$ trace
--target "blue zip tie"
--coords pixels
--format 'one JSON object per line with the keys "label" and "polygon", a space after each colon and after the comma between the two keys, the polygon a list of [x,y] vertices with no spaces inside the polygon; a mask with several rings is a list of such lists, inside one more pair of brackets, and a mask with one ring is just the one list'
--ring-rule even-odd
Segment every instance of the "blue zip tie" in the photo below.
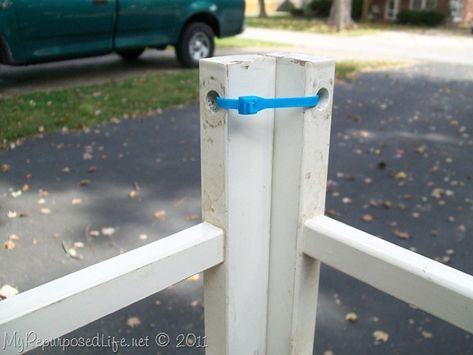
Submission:
{"label": "blue zip tie", "polygon": [[246,115],[253,115],[264,109],[284,108],[305,107],[315,107],[319,101],[319,96],[315,96],[284,98],[273,98],[269,99],[256,96],[241,96],[237,99],[231,99],[223,97],[217,97],[216,101],[219,108],[228,110],[233,109],[238,110],[239,114]]}

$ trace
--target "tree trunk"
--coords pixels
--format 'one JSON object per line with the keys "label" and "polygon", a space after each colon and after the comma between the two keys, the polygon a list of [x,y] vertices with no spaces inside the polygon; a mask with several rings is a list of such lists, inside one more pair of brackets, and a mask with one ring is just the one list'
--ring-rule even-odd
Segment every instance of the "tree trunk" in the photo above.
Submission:
{"label": "tree trunk", "polygon": [[362,17],[363,20],[367,20],[369,16],[370,8],[370,0],[363,0]]}
{"label": "tree trunk", "polygon": [[259,6],[260,10],[259,13],[259,17],[262,18],[267,17],[267,15],[265,7],[265,0],[259,0]]}
{"label": "tree trunk", "polygon": [[328,25],[335,27],[337,31],[341,31],[347,28],[352,27],[354,23],[351,16],[352,6],[352,0],[334,0],[331,7],[330,15],[328,21]]}

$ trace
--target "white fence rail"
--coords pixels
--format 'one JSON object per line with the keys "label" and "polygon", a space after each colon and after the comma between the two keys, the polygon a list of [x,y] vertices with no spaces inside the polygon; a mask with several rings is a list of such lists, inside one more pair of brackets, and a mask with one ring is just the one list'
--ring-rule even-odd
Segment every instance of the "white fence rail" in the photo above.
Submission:
{"label": "white fence rail", "polygon": [[[334,61],[302,55],[278,53],[264,56],[252,55],[215,58],[200,63],[202,177],[202,206],[204,223],[156,242],[43,285],[0,303],[0,333],[10,335],[34,332],[38,339],[47,340],[58,337],[163,289],[204,270],[204,297],[207,355],[308,355],[313,353],[320,262],[325,263],[396,297],[413,304],[465,330],[473,332],[473,277],[399,247],[324,216],[334,75]],[[241,116],[235,111],[218,110],[215,106],[215,95],[233,98],[246,95],[269,97],[311,96],[317,94],[320,99],[316,108],[306,109],[265,110],[254,116]],[[21,345],[0,336],[0,348],[7,354],[17,354]]]}
{"label": "white fence rail", "polygon": [[[17,354],[25,347],[25,351],[30,350],[45,340],[57,338],[91,322],[166,288],[208,268],[215,266],[223,261],[223,231],[209,224],[203,223],[158,241],[84,269],[20,294],[12,298],[0,302],[0,353],[5,354]],[[31,342],[24,343],[11,340],[20,339],[26,340],[29,333]]]}
{"label": "white fence rail", "polygon": [[414,305],[428,312],[469,332],[473,333],[473,276],[466,274],[451,267],[442,264],[327,217],[319,217],[306,222],[304,246],[304,253],[318,260],[399,299]]}

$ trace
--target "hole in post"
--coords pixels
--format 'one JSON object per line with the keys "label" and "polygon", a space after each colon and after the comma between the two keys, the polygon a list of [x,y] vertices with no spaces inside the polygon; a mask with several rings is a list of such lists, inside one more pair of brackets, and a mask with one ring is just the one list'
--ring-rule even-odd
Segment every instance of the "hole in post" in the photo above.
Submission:
{"label": "hole in post", "polygon": [[317,106],[317,107],[319,110],[323,110],[328,106],[329,102],[329,91],[325,88],[321,88],[317,93],[318,98],[319,96],[319,100]]}
{"label": "hole in post", "polygon": [[217,98],[218,97],[220,96],[216,91],[212,90],[213,91],[209,91],[206,97],[206,101],[208,109],[213,112],[214,112],[218,111]]}

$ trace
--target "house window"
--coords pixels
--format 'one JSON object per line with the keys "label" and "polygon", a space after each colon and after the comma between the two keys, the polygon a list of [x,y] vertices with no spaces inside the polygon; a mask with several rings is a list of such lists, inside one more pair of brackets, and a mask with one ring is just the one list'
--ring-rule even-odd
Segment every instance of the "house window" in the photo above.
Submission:
{"label": "house window", "polygon": [[436,9],[437,7],[437,0],[410,0],[410,7],[409,5],[410,10],[429,10]]}
{"label": "house window", "polygon": [[388,20],[396,20],[399,9],[399,0],[389,0],[386,2],[385,13],[385,19]]}
{"label": "house window", "polygon": [[451,13],[451,18],[453,22],[457,23],[462,22],[463,18],[463,0],[450,0],[449,5]]}

